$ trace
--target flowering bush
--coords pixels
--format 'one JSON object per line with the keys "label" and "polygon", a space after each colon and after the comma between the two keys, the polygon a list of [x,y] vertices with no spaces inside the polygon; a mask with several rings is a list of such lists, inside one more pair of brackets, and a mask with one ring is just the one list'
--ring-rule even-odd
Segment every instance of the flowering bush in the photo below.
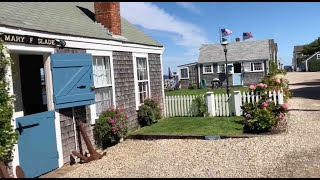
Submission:
{"label": "flowering bush", "polygon": [[273,127],[277,125],[279,121],[284,120],[285,114],[289,108],[287,103],[280,105],[275,105],[274,101],[270,97],[269,99],[268,91],[273,89],[276,85],[280,85],[288,81],[285,79],[273,79],[269,85],[263,82],[256,85],[250,85],[249,88],[250,91],[254,92],[254,94],[259,93],[261,98],[258,102],[254,103],[246,103],[242,106],[244,121],[243,119],[244,128],[244,132],[248,132],[257,133],[268,131]]}
{"label": "flowering bush", "polygon": [[116,144],[120,141],[121,138],[125,138],[127,136],[128,130],[127,122],[127,118],[123,110],[118,108],[114,109],[115,108],[111,108],[102,113],[99,117],[95,125],[94,130],[94,134],[95,144],[99,147],[103,149]]}

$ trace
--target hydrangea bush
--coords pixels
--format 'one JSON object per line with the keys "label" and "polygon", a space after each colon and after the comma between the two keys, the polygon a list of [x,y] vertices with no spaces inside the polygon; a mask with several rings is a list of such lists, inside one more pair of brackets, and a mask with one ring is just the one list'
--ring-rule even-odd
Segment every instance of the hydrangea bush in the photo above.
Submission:
{"label": "hydrangea bush", "polygon": [[268,93],[269,91],[278,90],[282,89],[284,93],[284,97],[287,90],[289,93],[288,80],[283,76],[275,76],[271,78],[264,78],[261,83],[254,85],[249,85],[249,90],[255,94],[257,93],[262,97],[258,102],[250,103],[245,103],[242,107],[244,120],[243,118],[244,132],[259,133],[269,131],[273,127],[274,127],[281,121],[283,121],[287,112],[289,107],[286,100],[290,97],[287,94],[287,98],[284,98],[285,103],[281,105],[276,105],[274,101],[269,97]]}
{"label": "hydrangea bush", "polygon": [[95,125],[94,130],[94,136],[95,144],[99,147],[103,149],[104,149],[113,145],[117,144],[121,139],[126,137],[128,133],[127,117],[123,109],[116,108],[112,108],[108,109],[100,115]]}

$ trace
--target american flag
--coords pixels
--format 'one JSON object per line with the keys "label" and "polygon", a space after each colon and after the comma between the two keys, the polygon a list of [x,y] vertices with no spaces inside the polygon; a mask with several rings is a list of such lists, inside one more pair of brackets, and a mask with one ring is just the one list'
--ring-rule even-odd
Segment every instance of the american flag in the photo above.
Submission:
{"label": "american flag", "polygon": [[243,40],[249,39],[254,37],[253,36],[251,32],[244,32],[243,35]]}
{"label": "american flag", "polygon": [[221,29],[222,37],[227,36],[232,34],[232,31],[228,29]]}

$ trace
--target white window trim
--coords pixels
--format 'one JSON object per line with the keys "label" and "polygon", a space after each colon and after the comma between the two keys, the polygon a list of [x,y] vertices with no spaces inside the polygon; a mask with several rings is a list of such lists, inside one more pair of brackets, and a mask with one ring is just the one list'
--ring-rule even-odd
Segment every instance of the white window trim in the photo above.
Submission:
{"label": "white window trim", "polygon": [[317,54],[317,60],[320,59],[320,54]]}
{"label": "white window trim", "polygon": [[[253,70],[250,72],[263,72],[265,68],[264,67],[264,62],[251,62],[250,67],[251,69],[251,63],[253,67]],[[254,70],[254,63],[261,63],[262,65],[262,70]]]}
{"label": "white window trim", "polygon": [[[115,85],[114,74],[113,57],[112,51],[108,51],[92,50],[87,50],[86,53],[88,53],[92,55],[93,56],[109,56],[110,58],[111,77],[112,85],[111,83],[112,89],[112,102],[114,107],[116,107]],[[94,124],[95,124],[96,120],[98,117],[96,115],[96,105],[95,103],[91,105],[90,106],[91,122],[89,123]],[[110,87],[109,85],[108,87]]]}
{"label": "white window trim", "polygon": [[[184,79],[189,79],[189,67],[182,67],[180,68],[179,69],[179,73],[178,71],[179,75],[179,79]],[[181,76],[181,69],[187,69],[187,71],[188,77],[186,78],[185,77],[183,78]]]}
{"label": "white window trim", "polygon": [[[203,64],[203,73],[201,74],[213,74],[214,73],[213,70],[213,65],[211,64]],[[211,66],[211,72],[206,72],[205,70],[205,66],[209,66],[207,65]]]}
{"label": "white window trim", "polygon": [[[224,65],[226,64],[217,64],[217,73],[224,73],[226,72],[226,66]],[[221,71],[220,66],[223,65],[224,67],[225,72],[224,70],[224,72]]]}
{"label": "white window trim", "polygon": [[[139,90],[138,83],[140,82],[144,82],[148,81],[148,97],[151,97],[150,82],[150,70],[149,65],[148,54],[146,53],[132,53],[133,59],[134,78],[135,88],[135,94],[136,106],[136,110],[140,109],[139,108],[143,103],[140,104],[139,101]],[[146,58],[147,64],[147,74],[148,80],[138,80],[137,73],[137,62],[136,64],[137,59],[135,58]]]}

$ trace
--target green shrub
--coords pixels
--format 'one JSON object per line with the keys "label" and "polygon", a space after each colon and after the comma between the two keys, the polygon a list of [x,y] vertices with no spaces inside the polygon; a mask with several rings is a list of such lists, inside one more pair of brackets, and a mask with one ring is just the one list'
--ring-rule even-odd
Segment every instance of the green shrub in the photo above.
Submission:
{"label": "green shrub", "polygon": [[320,62],[318,61],[312,61],[308,62],[308,70],[311,72],[316,72],[320,71]]}
{"label": "green shrub", "polygon": [[139,108],[138,113],[138,117],[139,125],[140,123],[141,127],[148,126],[157,122],[157,119],[155,117],[154,111],[151,106],[146,105],[142,105]]}
{"label": "green shrub", "polygon": [[4,42],[0,40],[0,161],[7,161],[11,159],[12,155],[12,151],[14,146],[17,142],[17,134],[12,125],[11,124],[11,120],[13,113],[13,97],[9,95],[9,91],[8,84],[5,77],[7,72],[7,68],[10,64],[11,63],[11,59],[4,56],[5,51],[5,47],[3,43]]}
{"label": "green shrub", "polygon": [[192,112],[192,115],[198,117],[200,117],[209,116],[207,104],[205,100],[204,96],[197,96],[192,102],[191,108]]}
{"label": "green shrub", "polygon": [[117,144],[120,140],[121,138],[125,138],[127,136],[128,130],[127,122],[127,118],[123,110],[122,110],[118,108],[114,109],[113,108],[107,110],[100,115],[95,125],[93,130],[94,132],[94,136],[95,144],[99,147],[103,149],[104,149],[113,145]]}
{"label": "green shrub", "polygon": [[155,99],[149,98],[147,98],[146,100],[145,98],[144,105],[150,106],[154,112],[155,119],[158,120],[162,118],[162,114],[161,116],[162,111],[159,104],[159,101]]}
{"label": "green shrub", "polygon": [[188,89],[197,89],[197,87],[196,83],[190,82],[189,85]]}

